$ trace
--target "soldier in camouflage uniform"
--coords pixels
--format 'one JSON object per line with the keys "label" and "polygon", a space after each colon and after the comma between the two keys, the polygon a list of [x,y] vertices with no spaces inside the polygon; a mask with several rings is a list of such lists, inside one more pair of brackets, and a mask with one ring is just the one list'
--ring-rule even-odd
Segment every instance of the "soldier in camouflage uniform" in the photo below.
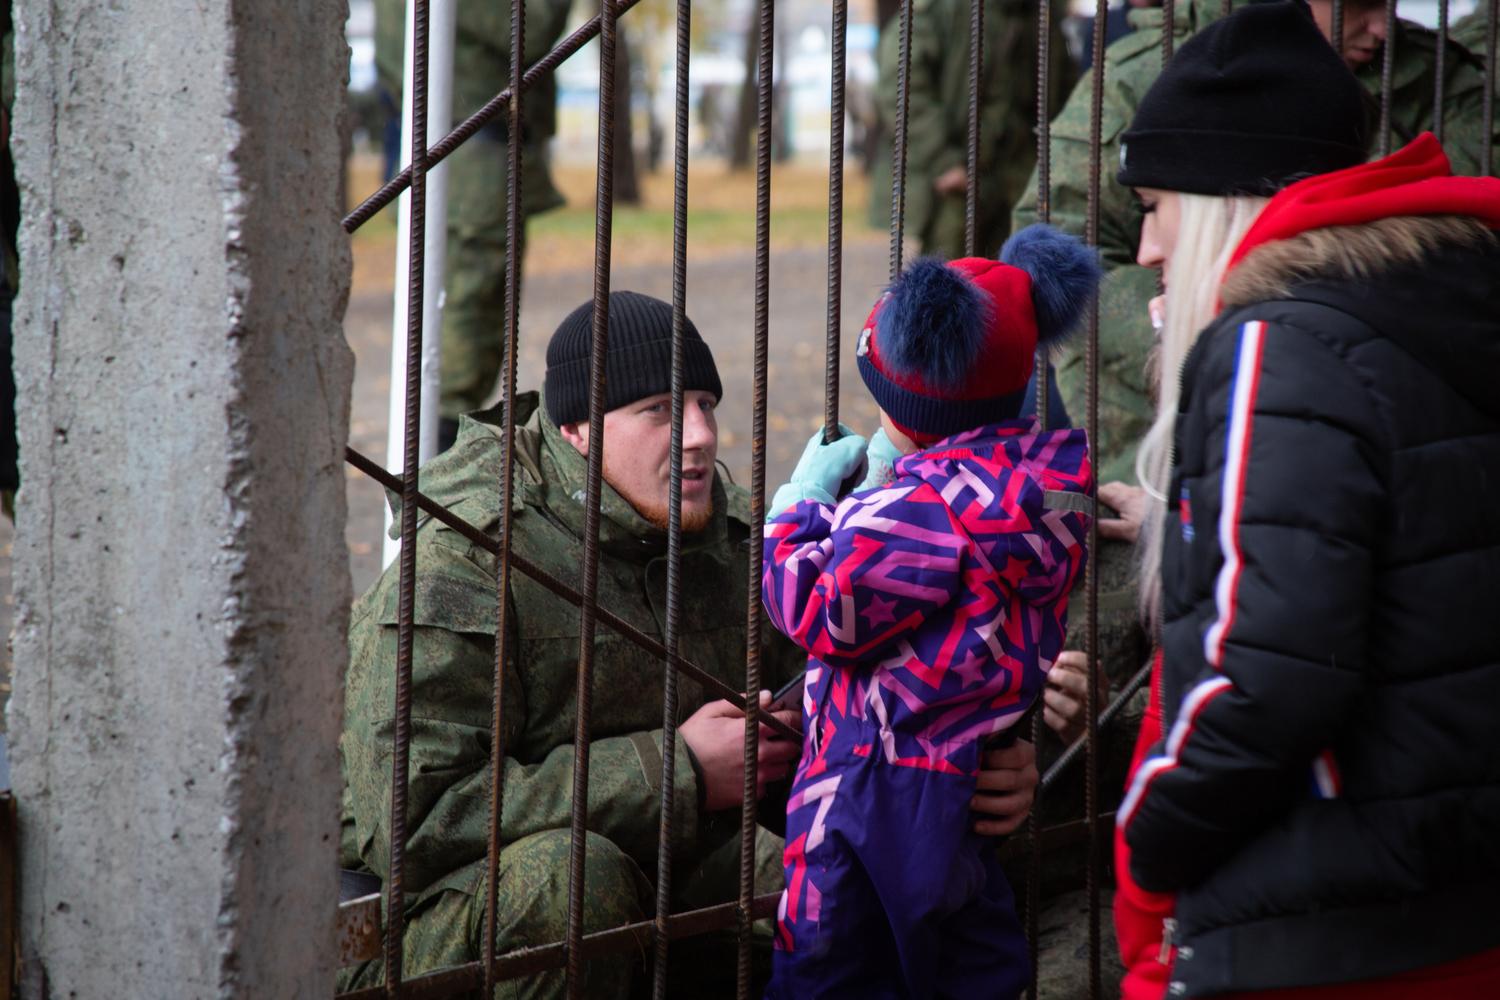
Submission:
{"label": "soldier in camouflage uniform", "polygon": [[[913,7],[905,201],[905,231],[919,240],[921,252],[951,258],[964,256],[969,91],[970,1],[966,0],[916,0]],[[976,254],[994,256],[1008,234],[1011,208],[1034,162],[1036,93],[1036,5],[1018,0],[986,0],[980,108],[979,188],[976,209]],[[874,160],[871,189],[871,222],[882,229],[889,226],[892,176],[891,147],[895,125],[900,30],[894,19],[885,26],[880,40],[877,103],[884,146]],[[1051,89],[1055,99],[1065,92],[1067,67],[1063,40],[1054,19]]]}
{"label": "soldier in camouflage uniform", "polygon": [[[442,329],[441,410],[444,444],[456,433],[459,414],[479,408],[495,387],[502,362],[505,310],[507,146],[508,128],[503,114],[445,159],[449,171],[447,220],[448,236]],[[452,114],[455,125],[510,85],[510,4],[465,2],[458,5],[455,45]],[[555,131],[556,80],[550,74],[526,90],[523,101],[522,210],[526,218],[564,204],[550,177],[548,143]],[[376,63],[381,86],[393,96],[402,94],[406,0],[376,0]],[[526,0],[525,62],[528,66],[556,45],[564,30],[571,0]],[[524,239],[524,218],[519,229]]]}
{"label": "soldier in camouflage uniform", "polygon": [[[1140,9],[1129,14],[1138,30],[1106,49],[1102,131],[1099,245],[1109,271],[1100,294],[1099,365],[1099,435],[1092,443],[1098,481],[1132,481],[1136,446],[1150,425],[1153,412],[1145,367],[1153,336],[1145,305],[1156,293],[1157,272],[1134,265],[1142,214],[1129,193],[1113,180],[1120,135],[1161,66],[1162,10]],[[1088,199],[1091,76],[1083,76],[1052,126],[1051,221],[1068,232],[1083,233]],[[1435,33],[1411,22],[1398,21],[1391,105],[1392,149],[1399,147],[1432,124]],[[1473,55],[1452,41],[1445,60],[1445,145],[1457,173],[1477,173],[1482,126],[1483,72]],[[1075,343],[1058,366],[1059,382],[1070,414],[1082,414],[1087,400],[1083,345]],[[1220,0],[1178,0],[1173,27],[1175,46],[1221,13]],[[1378,120],[1382,56],[1363,60],[1354,72],[1371,93],[1370,114]],[[1017,229],[1036,220],[1037,178],[1034,172],[1013,217]],[[1373,5],[1347,0],[1346,24]],[[1314,11],[1331,6],[1331,0],[1315,0]]]}
{"label": "soldier in camouflage uniform", "polygon": [[[477,959],[480,949],[490,790],[489,746],[497,600],[494,557],[438,523],[425,518],[418,530],[409,829],[404,877],[407,896],[406,973],[412,975]],[[662,753],[675,753],[674,856],[684,906],[730,900],[736,893],[740,784],[713,794],[700,776],[714,761],[689,749],[689,719],[706,701],[701,685],[683,676],[678,686],[684,724],[675,743],[665,747],[660,726],[664,669],[660,659],[601,625],[595,639],[585,918],[589,932],[648,918],[653,908]],[[505,779],[498,943],[502,951],[560,940],[565,933],[579,610],[517,572],[507,595],[511,662],[505,673]],[[387,877],[398,574],[393,566],[353,608],[343,754],[347,784],[344,863]],[[713,475],[713,449],[694,446],[695,418],[690,412],[686,463],[707,468],[712,508],[702,529],[683,536],[680,651],[733,689],[743,686],[750,523],[745,492]],[[576,581],[584,529],[586,458],[541,407],[535,392],[518,396],[513,548],[560,579]],[[659,639],[665,615],[666,533],[610,484],[601,499],[598,603]],[[498,528],[501,409],[465,416],[455,446],[422,469],[422,490],[463,519],[493,534]],[[617,958],[589,965],[587,996],[626,996],[637,964]],[[716,401],[719,383],[706,347],[693,331],[688,402]],[[803,657],[788,642],[767,642],[762,660],[765,683],[778,686],[801,668]],[[630,396],[631,372],[616,370],[616,352],[628,353],[628,334],[615,329],[631,303],[611,296],[611,387]],[[497,996],[561,996],[563,974],[555,972],[503,985]],[[779,888],[779,840],[759,837],[763,891]],[[727,702],[704,708],[742,748],[742,722]],[[762,752],[763,774],[785,770],[800,748],[784,740],[777,760]],[[376,961],[345,974],[344,986],[378,983],[380,964]],[[633,383],[645,398],[665,388],[669,372],[662,362],[653,385]],[[610,439],[619,463],[633,442]],[[560,366],[549,349],[549,390]],[[669,326],[670,307],[647,299]]]}

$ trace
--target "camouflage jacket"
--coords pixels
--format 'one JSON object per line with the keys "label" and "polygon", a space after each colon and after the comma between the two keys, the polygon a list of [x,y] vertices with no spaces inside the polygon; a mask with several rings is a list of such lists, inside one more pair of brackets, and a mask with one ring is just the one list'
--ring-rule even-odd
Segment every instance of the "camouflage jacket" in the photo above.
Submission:
{"label": "camouflage jacket", "polygon": [[[413,903],[444,887],[474,892],[475,862],[487,852],[491,782],[490,754],[497,601],[494,557],[428,517],[418,529],[406,887]],[[570,821],[580,612],[516,570],[508,597],[511,658],[505,670],[503,836],[506,844],[538,831],[566,828]],[[663,742],[661,723],[664,665],[650,654],[600,623],[595,637],[588,826],[618,845],[648,873],[655,871]],[[346,787],[345,865],[357,861],[387,878],[397,620],[398,572],[394,564],[353,607],[342,748]],[[748,508],[743,491],[719,481],[714,488],[718,514],[705,532],[683,539],[680,634],[682,654],[738,691],[743,688],[748,570]],[[577,583],[582,547],[586,462],[539,413],[535,392],[519,396],[513,549],[564,581]],[[599,604],[659,639],[665,622],[666,538],[606,484],[600,526]],[[463,418],[456,446],[421,469],[421,490],[460,517],[494,535],[498,531],[502,416],[498,408]],[[687,864],[738,824],[738,814],[701,815],[693,764],[680,739],[675,745],[674,856]],[[766,687],[778,685],[801,667],[802,657],[786,642],[768,644],[762,662]],[[683,676],[679,684],[679,722],[708,700],[699,684]]]}
{"label": "camouflage jacket", "polygon": [[1482,6],[1454,22],[1450,26],[1450,38],[1463,45],[1482,61],[1485,56],[1489,37],[1488,31],[1489,21],[1487,10]]}
{"label": "camouflage jacket", "polygon": [[[1153,338],[1145,303],[1156,294],[1157,272],[1134,265],[1142,217],[1129,192],[1114,181],[1119,154],[1119,138],[1161,68],[1162,10],[1147,9],[1131,12],[1137,30],[1106,49],[1102,112],[1101,183],[1098,243],[1109,271],[1099,297],[1099,434],[1093,446],[1098,482],[1132,481],[1136,446],[1150,426],[1152,411],[1145,363]],[[1052,124],[1051,222],[1065,230],[1082,235],[1087,217],[1092,76],[1085,74]],[[1400,20],[1394,44],[1395,62],[1392,80],[1392,149],[1432,126],[1435,32]],[[1456,173],[1477,173],[1482,127],[1483,71],[1474,56],[1451,40],[1445,63],[1445,143]],[[1083,344],[1076,341],[1058,364],[1058,381],[1072,419],[1081,423],[1087,401]],[[1174,7],[1174,46],[1220,14],[1220,0],[1185,0]],[[1013,227],[1020,228],[1037,218],[1037,176],[1034,171],[1014,214]],[[1378,121],[1381,67],[1379,58],[1355,74],[1371,94],[1371,123]]]}
{"label": "camouflage jacket", "polygon": [[[509,86],[510,62],[510,4],[465,2],[458,5],[454,52],[452,119],[455,126]],[[557,83],[550,73],[525,91],[522,108],[524,137],[522,195],[526,212],[531,215],[564,203],[552,183],[548,167],[548,143],[556,131]],[[380,84],[399,106],[403,89],[406,0],[376,0],[376,68]],[[561,39],[571,5],[570,0],[525,0],[525,55],[527,67],[543,56]],[[487,128],[487,133],[501,139],[506,135],[504,114]],[[497,189],[503,199],[504,177],[499,178]]]}
{"label": "camouflage jacket", "polygon": [[[971,7],[969,0],[915,0],[913,7],[907,143],[906,232],[919,236],[926,230],[941,198],[932,188],[933,180],[952,167],[967,165]],[[1035,5],[1009,0],[990,0],[985,5],[980,115],[979,190],[981,204],[1011,205],[1021,189],[1035,159],[1036,61]],[[892,169],[891,154],[898,98],[899,22],[893,18],[881,32],[877,103],[883,144],[873,163],[871,190],[871,221],[880,229],[889,226]],[[1059,98],[1066,84],[1067,62],[1062,37],[1054,25],[1052,94]]]}

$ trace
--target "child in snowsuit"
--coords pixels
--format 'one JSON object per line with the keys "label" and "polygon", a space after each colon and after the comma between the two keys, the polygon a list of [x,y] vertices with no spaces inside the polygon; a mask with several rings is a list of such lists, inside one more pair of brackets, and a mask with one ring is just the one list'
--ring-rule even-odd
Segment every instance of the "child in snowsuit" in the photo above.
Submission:
{"label": "child in snowsuit", "polygon": [[[767,996],[775,998],[1014,998],[1029,980],[1026,945],[992,840],[972,832],[969,811],[984,742],[1011,727],[1032,704],[1064,637],[1067,597],[1083,568],[1092,478],[1083,430],[1040,431],[1032,417],[1017,418],[1039,342],[1052,343],[1072,328],[1097,287],[1099,270],[1093,251],[1050,227],[1032,226],[1007,241],[999,259],[915,260],[874,307],[857,344],[857,366],[882,412],[882,430],[868,447],[852,433],[827,444],[816,434],[789,482],[773,498],[764,543],[763,598],[773,624],[810,653],[803,700],[804,747],[787,808],[785,888],[779,907],[774,974]],[[867,482],[840,501],[834,495],[867,462]]]}

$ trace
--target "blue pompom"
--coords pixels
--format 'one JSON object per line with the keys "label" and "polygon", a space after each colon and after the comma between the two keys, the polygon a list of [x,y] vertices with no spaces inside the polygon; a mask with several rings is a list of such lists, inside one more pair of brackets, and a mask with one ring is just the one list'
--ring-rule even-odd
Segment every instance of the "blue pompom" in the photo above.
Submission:
{"label": "blue pompom", "polygon": [[914,259],[890,287],[888,299],[877,315],[878,343],[881,356],[896,370],[915,374],[930,387],[940,390],[958,389],[965,384],[983,347],[991,308],[990,297],[963,275],[933,256]]}
{"label": "blue pompom", "polygon": [[1097,252],[1078,238],[1044,224],[1033,224],[1014,234],[1007,240],[1000,251],[999,260],[1027,272],[1032,282],[1032,296],[1037,322],[1039,342],[1046,343],[1061,339],[1073,330],[1082,318],[1085,310],[1097,292],[1103,273]]}

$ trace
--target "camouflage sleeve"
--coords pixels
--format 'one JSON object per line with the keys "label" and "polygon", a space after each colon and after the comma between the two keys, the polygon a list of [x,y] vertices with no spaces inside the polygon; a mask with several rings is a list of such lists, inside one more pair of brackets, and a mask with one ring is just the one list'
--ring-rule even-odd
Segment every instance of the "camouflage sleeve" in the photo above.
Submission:
{"label": "camouflage sleeve", "polygon": [[[1100,389],[1098,434],[1092,445],[1098,482],[1132,481],[1135,450],[1151,423],[1152,412],[1146,366],[1153,338],[1146,305],[1156,293],[1156,272],[1134,264],[1142,216],[1129,191],[1113,179],[1120,159],[1120,138],[1149,79],[1139,79],[1155,44],[1148,38],[1126,38],[1137,51],[1118,44],[1107,62],[1101,125],[1098,245],[1107,270],[1099,298]],[[1051,224],[1078,235],[1085,234],[1089,200],[1092,71],[1082,77],[1052,125],[1050,191]],[[1077,338],[1064,346],[1057,364],[1058,383],[1070,416],[1081,424],[1087,415],[1086,343]],[[1034,171],[1014,214],[1015,230],[1037,220],[1038,174]]]}
{"label": "camouflage sleeve", "polygon": [[[1482,66],[1476,58],[1452,58],[1450,63],[1454,68],[1450,73],[1443,108],[1443,146],[1455,174],[1474,176],[1480,173],[1484,135],[1484,79]],[[1491,164],[1500,164],[1500,142],[1500,128],[1494,128],[1488,138],[1492,151]],[[1423,127],[1432,128],[1431,115],[1429,110]]]}
{"label": "camouflage sleeve", "polygon": [[[494,621],[493,588],[477,565],[437,543],[422,547],[423,570],[414,641],[405,885],[415,895],[487,852],[492,782],[490,724],[495,649],[492,635],[473,629],[485,616]],[[343,754],[358,845],[365,864],[384,879],[389,875],[389,824],[397,629],[387,615],[364,615],[351,624],[351,668]],[[660,730],[594,740],[590,746],[588,825],[645,866],[654,864],[658,832],[662,739]],[[532,763],[505,758],[502,833],[507,844],[536,832],[569,827],[575,749],[567,743]],[[676,741],[675,830],[686,852],[696,843],[698,824],[696,779],[683,743]],[[514,746],[526,724],[525,693],[513,670],[507,670],[504,695],[507,743]],[[440,603],[448,628],[432,624]]]}

